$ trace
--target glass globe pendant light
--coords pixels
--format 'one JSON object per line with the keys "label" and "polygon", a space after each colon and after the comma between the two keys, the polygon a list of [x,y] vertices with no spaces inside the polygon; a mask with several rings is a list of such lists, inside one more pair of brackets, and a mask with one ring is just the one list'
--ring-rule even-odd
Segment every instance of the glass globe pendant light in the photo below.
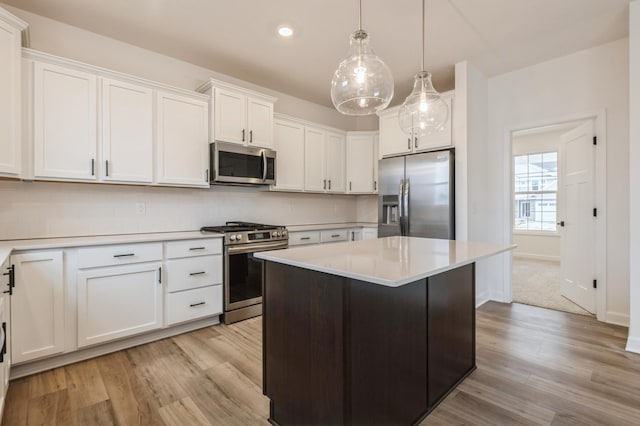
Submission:
{"label": "glass globe pendant light", "polygon": [[331,99],[336,109],[342,114],[360,116],[373,114],[386,108],[392,99],[394,90],[394,82],[389,68],[372,50],[368,33],[362,29],[362,0],[360,0],[359,17],[359,29],[351,34],[349,56],[341,62],[334,74],[331,85]]}
{"label": "glass globe pendant light", "polygon": [[430,73],[424,70],[425,18],[425,0],[422,0],[422,70],[416,74],[413,89],[399,110],[398,117],[400,127],[404,133],[411,135],[415,137],[428,135],[443,130],[449,118],[449,109],[446,103],[433,86]]}

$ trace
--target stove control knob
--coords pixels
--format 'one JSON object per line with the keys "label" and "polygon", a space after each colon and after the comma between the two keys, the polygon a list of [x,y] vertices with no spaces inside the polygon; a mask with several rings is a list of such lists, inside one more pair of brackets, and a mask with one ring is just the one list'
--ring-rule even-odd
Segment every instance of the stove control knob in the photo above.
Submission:
{"label": "stove control knob", "polygon": [[282,231],[282,235],[283,237],[287,236],[287,231],[285,230]]}
{"label": "stove control knob", "polygon": [[235,241],[236,240],[236,236],[234,235],[230,235],[229,239],[232,241]]}
{"label": "stove control knob", "polygon": [[275,231],[274,230],[271,234],[272,237],[277,237],[277,232]]}
{"label": "stove control knob", "polygon": [[242,234],[237,234],[236,237],[237,241],[240,241],[242,238]]}

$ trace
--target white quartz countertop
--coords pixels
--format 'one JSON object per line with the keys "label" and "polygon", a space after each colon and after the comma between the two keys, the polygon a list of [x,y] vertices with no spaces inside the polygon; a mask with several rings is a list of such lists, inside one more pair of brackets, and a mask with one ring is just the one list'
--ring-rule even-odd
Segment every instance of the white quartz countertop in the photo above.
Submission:
{"label": "white quartz countertop", "polygon": [[209,238],[223,238],[224,234],[198,231],[187,231],[183,232],[148,233],[146,234],[128,234],[78,237],[53,238],[0,241],[0,263],[4,261],[13,251],[50,249],[100,245],[117,244],[152,242]]}
{"label": "white quartz countertop", "polygon": [[255,257],[275,262],[392,287],[397,287],[504,252],[511,250],[516,246],[483,243],[397,236],[376,239],[308,246],[299,246],[287,249],[256,253]]}
{"label": "white quartz countertop", "polygon": [[290,232],[317,231],[331,229],[340,229],[351,228],[368,227],[377,228],[378,224],[375,222],[349,222],[345,223],[316,224],[294,225],[287,225],[287,230]]}

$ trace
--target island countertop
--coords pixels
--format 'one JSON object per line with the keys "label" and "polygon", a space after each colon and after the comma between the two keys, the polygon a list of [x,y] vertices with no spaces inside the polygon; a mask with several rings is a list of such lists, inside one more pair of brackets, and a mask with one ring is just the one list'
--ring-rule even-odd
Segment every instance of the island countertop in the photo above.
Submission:
{"label": "island countertop", "polygon": [[465,265],[513,249],[516,245],[506,245],[450,240],[395,236],[385,238],[299,247],[256,253],[255,257],[265,260],[373,283],[391,287],[397,287]]}

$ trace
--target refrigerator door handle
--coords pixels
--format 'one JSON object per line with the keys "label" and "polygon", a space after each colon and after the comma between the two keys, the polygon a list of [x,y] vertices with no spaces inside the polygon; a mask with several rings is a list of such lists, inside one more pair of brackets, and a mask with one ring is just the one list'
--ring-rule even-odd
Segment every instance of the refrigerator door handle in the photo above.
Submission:
{"label": "refrigerator door handle", "polygon": [[403,212],[403,204],[402,199],[403,201],[404,185],[404,180],[401,179],[399,184],[398,199],[398,220],[400,235],[402,236],[404,235],[403,218],[404,213]]}
{"label": "refrigerator door handle", "polygon": [[405,223],[403,235],[408,237],[410,233],[410,212],[409,205],[410,183],[410,179],[405,179],[404,184],[404,188],[401,201],[403,205],[402,207],[404,222]]}

